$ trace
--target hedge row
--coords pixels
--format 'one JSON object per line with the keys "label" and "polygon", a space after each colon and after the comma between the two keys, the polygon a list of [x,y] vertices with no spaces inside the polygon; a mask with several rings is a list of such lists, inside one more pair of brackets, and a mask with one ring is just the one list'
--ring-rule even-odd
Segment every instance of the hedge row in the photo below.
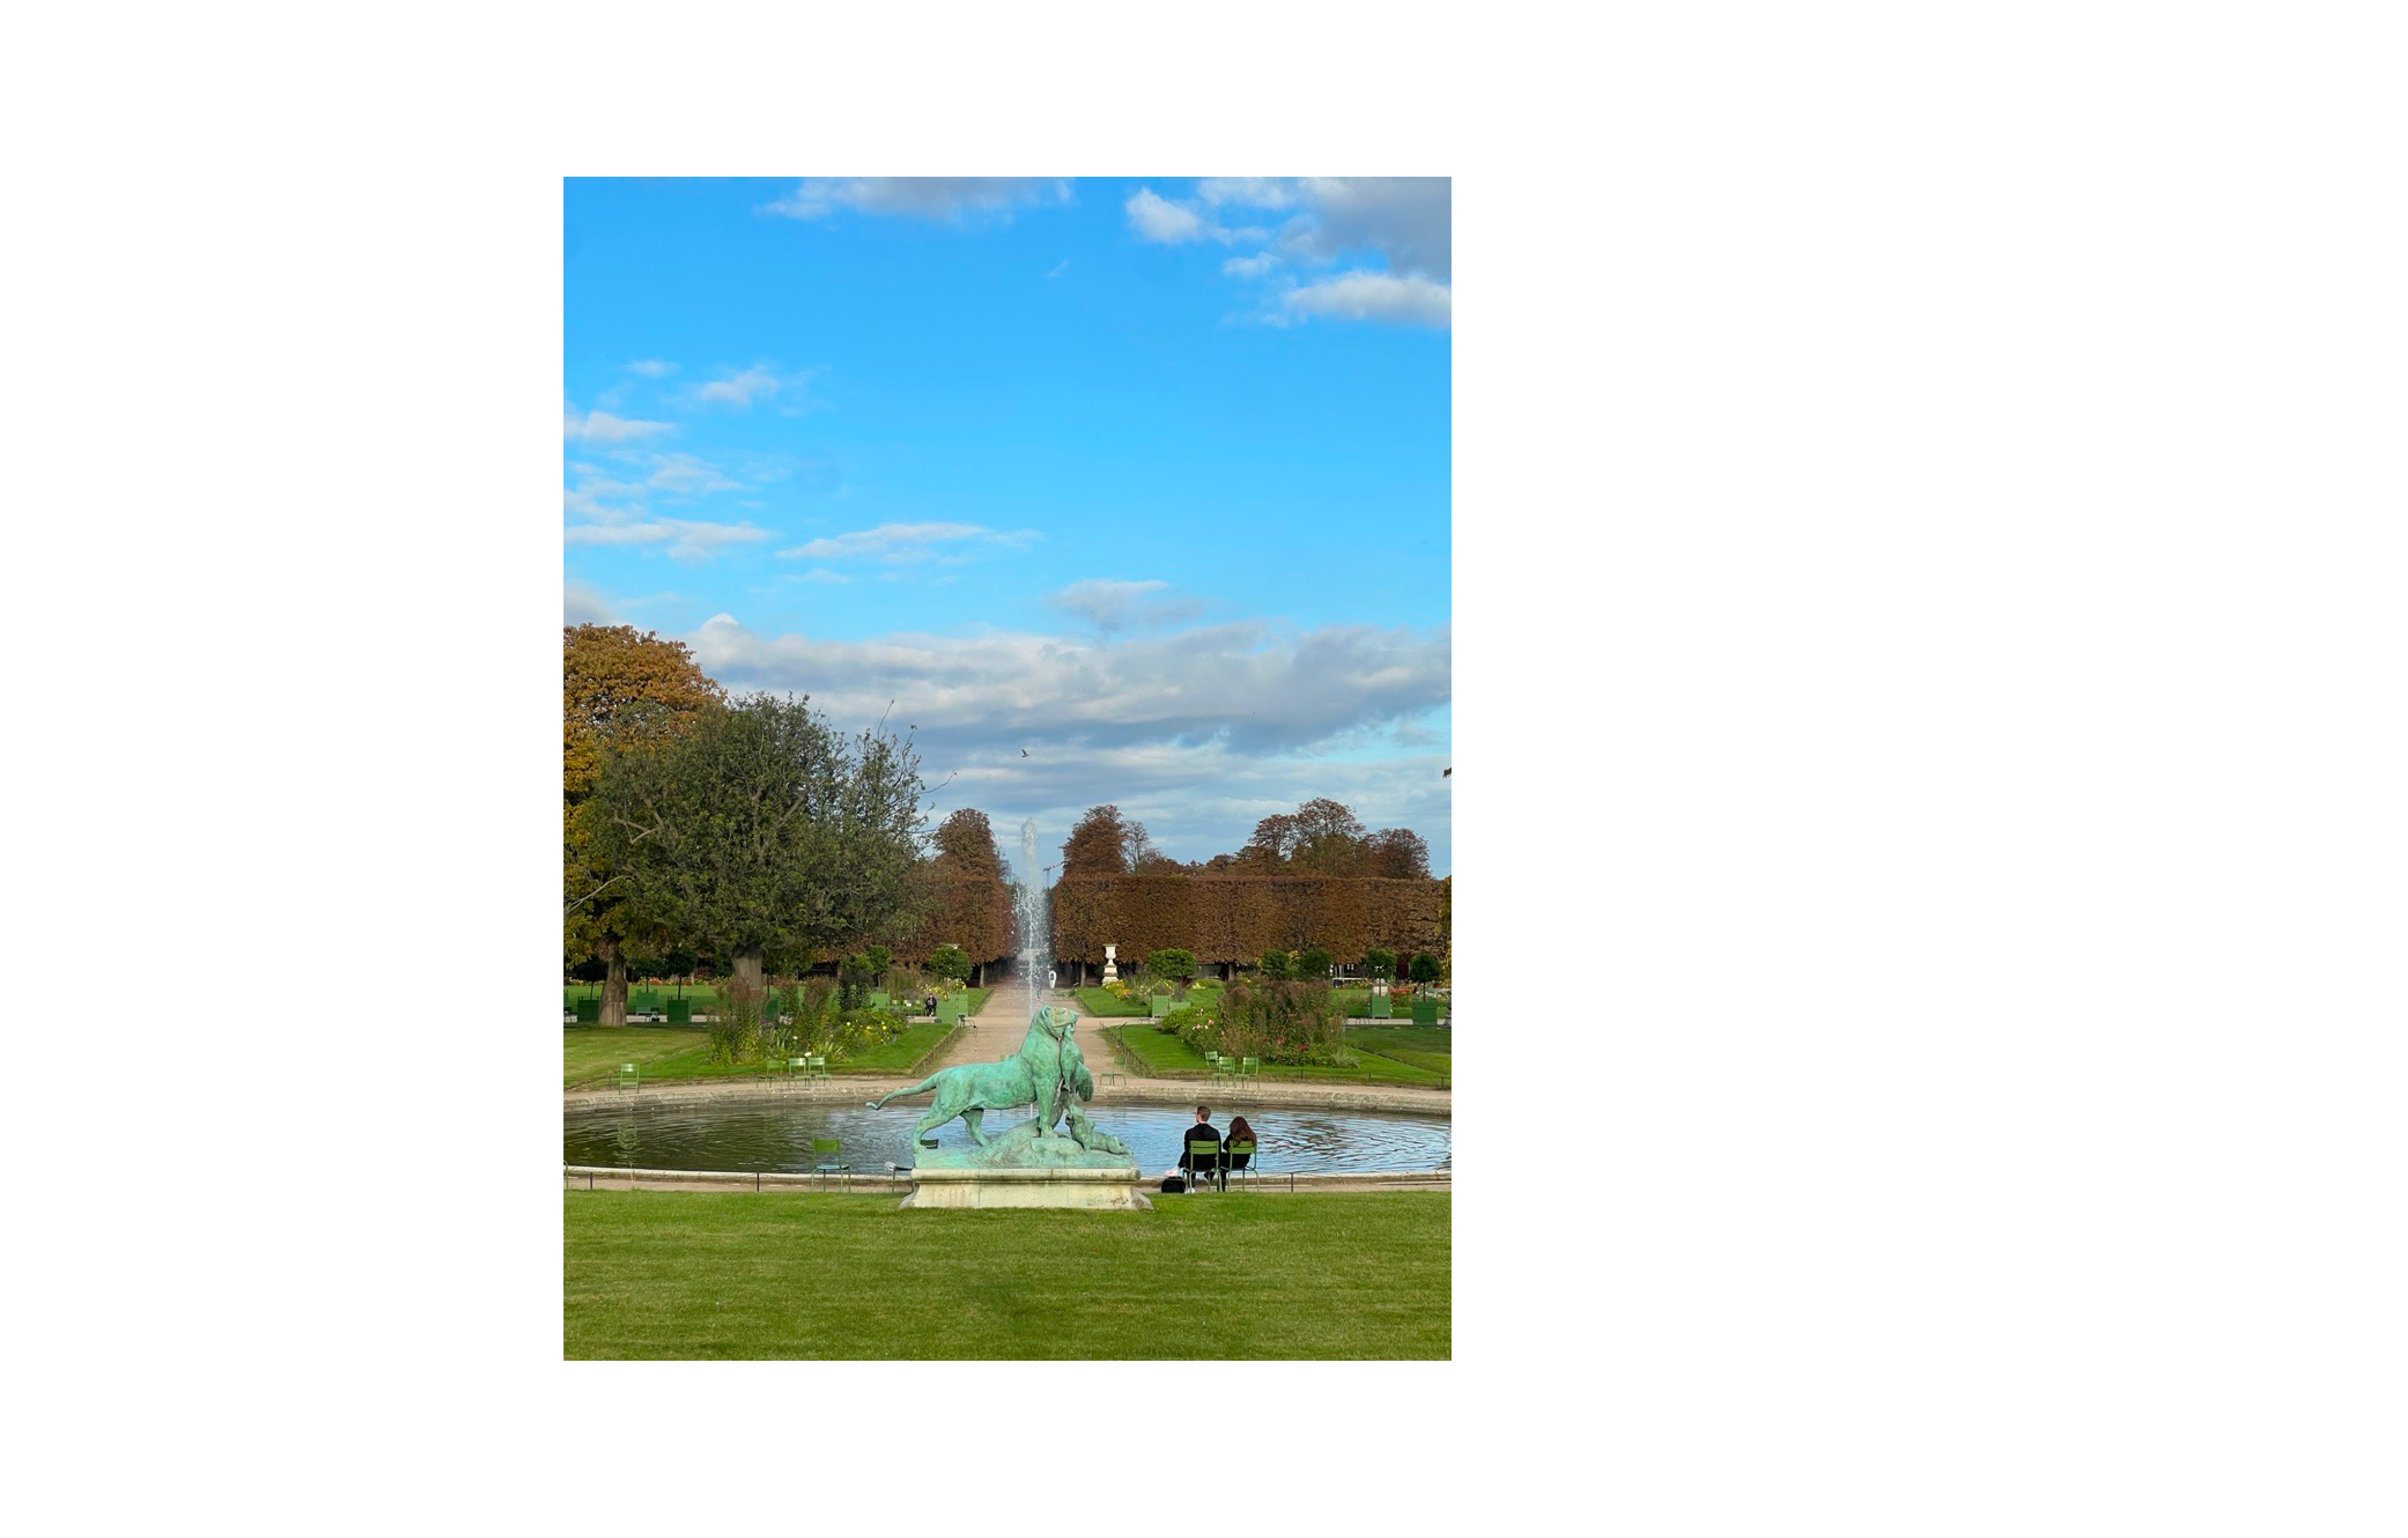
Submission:
{"label": "hedge row", "polygon": [[1369,949],[1444,952],[1448,885],[1444,880],[1405,880],[1302,876],[1180,875],[1076,877],[1063,880],[1053,888],[1054,952],[1059,959],[1100,964],[1103,945],[1112,943],[1123,958],[1137,958],[1167,946],[1189,950],[1201,963],[1254,962],[1267,950],[1319,945],[1343,964],[1358,964]]}

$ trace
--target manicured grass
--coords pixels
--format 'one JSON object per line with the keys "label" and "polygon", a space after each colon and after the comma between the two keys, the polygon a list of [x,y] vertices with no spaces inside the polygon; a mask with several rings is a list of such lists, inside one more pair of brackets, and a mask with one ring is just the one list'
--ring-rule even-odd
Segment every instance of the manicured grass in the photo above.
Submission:
{"label": "manicured grass", "polygon": [[[619,1028],[564,1027],[566,1085],[613,1078],[622,1063],[636,1061],[645,1082],[758,1077],[764,1071],[759,1060],[730,1065],[711,1061],[707,1028],[638,1026]],[[930,1020],[910,1025],[900,1037],[850,1056],[831,1056],[828,1066],[831,1071],[890,1074],[907,1071],[949,1034],[952,1028]]]}
{"label": "manicured grass", "polygon": [[[1126,999],[1118,999],[1100,987],[1083,987],[1074,991],[1081,1003],[1081,1013],[1088,1017],[1121,1018],[1148,1016],[1147,999],[1143,995],[1134,993]],[[1217,981],[1207,980],[1192,985],[1188,998],[1197,1002],[1205,1002],[1216,996],[1221,986]]]}
{"label": "manicured grass", "polygon": [[[718,986],[711,985],[686,985],[681,996],[691,1002],[696,1015],[713,1013],[722,1000]],[[565,1013],[572,1012],[574,1000],[580,998],[599,998],[600,988],[598,985],[569,985],[565,989]],[[675,985],[666,985],[648,989],[643,985],[631,983],[629,988],[631,1005],[636,994],[650,991],[665,1002],[681,996]],[[970,1013],[977,1013],[994,990],[990,988],[972,988],[968,990],[971,1000]]]}
{"label": "manicured grass", "polygon": [[695,1028],[638,1026],[608,1029],[597,1027],[565,1027],[565,1084],[573,1085],[584,1080],[614,1075],[623,1062],[638,1062],[648,1078],[655,1073],[652,1064],[689,1051],[703,1040],[703,1032]]}
{"label": "manicured grass", "polygon": [[[1450,1056],[1420,1051],[1409,1044],[1387,1042],[1391,1032],[1384,1028],[1349,1028],[1345,1044],[1360,1056],[1353,1067],[1263,1065],[1258,1076],[1264,1080],[1407,1085],[1438,1087],[1451,1084]],[[1165,1077],[1211,1077],[1211,1068],[1201,1056],[1173,1035],[1161,1032],[1149,1024],[1102,1027],[1099,1033],[1111,1039],[1147,1075]],[[1391,1055],[1399,1052],[1415,1052],[1411,1059]]]}
{"label": "manicured grass", "polygon": [[1451,1196],[1441,1193],[1154,1195],[1154,1212],[898,1211],[893,1196],[573,1191],[565,1193],[565,1357],[571,1358],[1108,1359],[1447,1358],[1451,1357]]}

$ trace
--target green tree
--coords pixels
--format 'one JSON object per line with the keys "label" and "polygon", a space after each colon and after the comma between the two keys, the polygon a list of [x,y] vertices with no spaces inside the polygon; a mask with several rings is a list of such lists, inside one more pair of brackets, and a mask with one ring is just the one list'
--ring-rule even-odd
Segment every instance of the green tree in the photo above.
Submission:
{"label": "green tree", "polygon": [[1193,980],[1197,970],[1197,961],[1192,953],[1182,948],[1165,948],[1151,952],[1146,958],[1146,969],[1151,975],[1177,981],[1183,985]]}
{"label": "green tree", "polygon": [[1263,953],[1259,965],[1260,976],[1267,981],[1285,981],[1295,976],[1291,956],[1283,950],[1272,949]]}
{"label": "green tree", "polygon": [[1373,978],[1393,980],[1396,975],[1398,957],[1396,951],[1379,948],[1373,948],[1367,951],[1365,960],[1367,973]]}
{"label": "green tree", "polygon": [[760,993],[765,956],[802,962],[896,921],[908,905],[923,821],[917,756],[908,742],[871,731],[843,740],[804,698],[760,694],[706,717],[655,753],[609,755],[594,795],[595,848],[625,877],[631,905],[692,942],[727,952],[737,989]]}
{"label": "green tree", "polygon": [[1319,947],[1308,947],[1297,953],[1294,961],[1295,973],[1298,979],[1309,981],[1326,980],[1329,975],[1334,957],[1328,950]]}
{"label": "green tree", "polygon": [[972,964],[967,953],[959,946],[947,943],[939,945],[931,954],[928,963],[928,970],[940,977],[958,983],[966,983],[970,975]]}
{"label": "green tree", "polygon": [[624,876],[596,854],[593,825],[585,812],[608,755],[652,752],[724,704],[724,693],[694,662],[685,645],[627,627],[587,625],[564,628],[564,949],[571,958],[591,957],[602,970],[601,1024],[625,1026],[630,948],[664,950],[677,939],[630,900]]}
{"label": "green tree", "polygon": [[1440,968],[1438,958],[1430,953],[1421,951],[1413,956],[1411,964],[1411,979],[1419,984],[1436,983],[1440,977]]}

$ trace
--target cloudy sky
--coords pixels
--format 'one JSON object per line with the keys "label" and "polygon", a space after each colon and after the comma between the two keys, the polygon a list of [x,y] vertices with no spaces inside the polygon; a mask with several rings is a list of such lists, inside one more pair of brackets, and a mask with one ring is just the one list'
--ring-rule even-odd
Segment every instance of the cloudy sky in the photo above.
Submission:
{"label": "cloudy sky", "polygon": [[1445,179],[570,180],[566,186],[565,617],[632,625],[687,640],[708,672],[732,688],[806,692],[847,727],[892,715],[920,745],[935,816],[967,804],[988,812],[1015,856],[1021,818],[1035,817],[1047,860],[1086,806],[1114,800],[1181,859],[1237,849],[1260,817],[1317,795],[1346,801],[1373,828],[1406,825],[1429,841],[1434,873],[1449,872],[1451,196]]}

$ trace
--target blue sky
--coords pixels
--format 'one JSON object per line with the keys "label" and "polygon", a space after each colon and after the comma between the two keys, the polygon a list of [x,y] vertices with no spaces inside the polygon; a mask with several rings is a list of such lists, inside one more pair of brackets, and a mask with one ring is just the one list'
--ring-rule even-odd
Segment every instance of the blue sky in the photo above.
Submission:
{"label": "blue sky", "polygon": [[1321,794],[1347,802],[1370,827],[1412,826],[1447,873],[1451,647],[1451,197],[1444,179],[953,179],[571,181],[565,185],[566,618],[625,623],[683,640],[724,684],[808,693],[844,726],[868,724],[893,700],[896,725],[914,726],[937,816],[964,804],[986,810],[1015,856],[1021,818],[1035,816],[1047,858],[1086,806],[1113,800],[1181,859],[1237,849],[1260,817]]}

